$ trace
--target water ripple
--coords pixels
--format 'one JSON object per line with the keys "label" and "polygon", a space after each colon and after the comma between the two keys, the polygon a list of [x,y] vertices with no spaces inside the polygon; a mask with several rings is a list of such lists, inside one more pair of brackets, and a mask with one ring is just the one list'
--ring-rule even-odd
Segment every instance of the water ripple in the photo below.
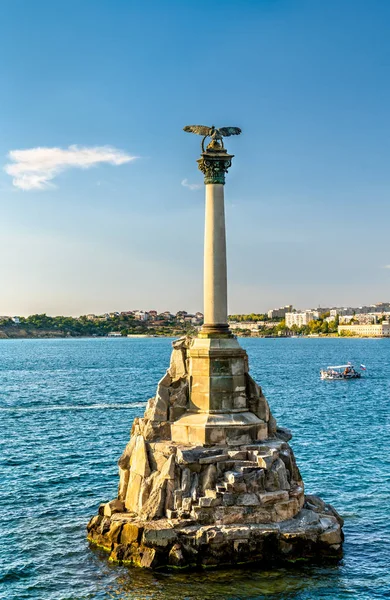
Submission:
{"label": "water ripple", "polygon": [[[127,442],[133,418],[141,415],[169,361],[171,347],[168,339],[121,339],[115,340],[0,340],[0,416],[3,435],[0,440],[1,511],[0,516],[0,600],[45,600],[128,599],[167,600],[173,598],[195,600],[250,599],[255,600],[372,599],[389,597],[390,532],[388,514],[390,495],[390,410],[390,340],[306,340],[250,339],[241,341],[249,353],[252,376],[260,383],[280,424],[290,427],[294,434],[292,443],[308,492],[320,494],[335,505],[345,518],[345,556],[340,565],[329,567],[302,567],[257,571],[253,569],[188,574],[150,573],[109,564],[104,553],[89,547],[85,537],[85,525],[100,503],[115,496],[117,488],[117,460]],[[320,382],[318,375],[320,367],[349,360],[369,366],[365,379],[349,382]]]}

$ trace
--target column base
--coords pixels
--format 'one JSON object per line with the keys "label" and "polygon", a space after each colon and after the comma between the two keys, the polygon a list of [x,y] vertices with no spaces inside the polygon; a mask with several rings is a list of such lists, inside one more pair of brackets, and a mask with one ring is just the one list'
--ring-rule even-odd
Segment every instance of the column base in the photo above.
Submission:
{"label": "column base", "polygon": [[203,338],[230,338],[234,337],[232,333],[229,328],[229,324],[204,324],[199,332],[198,337]]}
{"label": "column base", "polygon": [[187,412],[179,419],[171,425],[171,432],[172,440],[178,443],[197,445],[213,445],[217,444],[230,446],[248,444],[266,439],[268,435],[267,424],[250,411],[243,412],[221,413],[213,413]]}

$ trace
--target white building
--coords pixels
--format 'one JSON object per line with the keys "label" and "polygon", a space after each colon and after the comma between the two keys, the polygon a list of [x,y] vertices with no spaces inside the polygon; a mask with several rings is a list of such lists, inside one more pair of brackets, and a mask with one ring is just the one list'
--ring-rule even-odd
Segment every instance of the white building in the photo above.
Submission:
{"label": "white building", "polygon": [[230,322],[229,327],[232,331],[237,330],[247,330],[254,331],[254,332],[259,330],[259,323],[250,321],[252,322]]}
{"label": "white building", "polygon": [[292,312],[293,306],[291,305],[287,305],[276,309],[272,309],[268,311],[267,315],[269,319],[281,318],[285,318],[286,313]]}
{"label": "white building", "polygon": [[385,321],[381,324],[364,324],[360,325],[360,324],[338,325],[338,334],[347,333],[360,337],[390,337],[390,323]]}
{"label": "white building", "polygon": [[134,315],[135,319],[142,321],[146,321],[148,318],[148,313],[142,310],[138,310],[134,312]]}
{"label": "white building", "polygon": [[294,325],[300,327],[308,324],[310,321],[318,319],[318,311],[307,310],[302,312],[289,312],[285,314],[286,327],[290,328]]}

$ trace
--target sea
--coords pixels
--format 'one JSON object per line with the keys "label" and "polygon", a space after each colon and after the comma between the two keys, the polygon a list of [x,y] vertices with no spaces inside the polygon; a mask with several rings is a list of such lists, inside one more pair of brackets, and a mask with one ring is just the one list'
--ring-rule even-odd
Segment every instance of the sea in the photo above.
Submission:
{"label": "sea", "polygon": [[[369,600],[390,597],[390,339],[241,339],[249,355],[251,374],[262,387],[278,423],[293,430],[292,444],[308,493],[317,494],[334,505],[345,519],[345,555],[339,564],[310,566],[300,562],[285,568],[255,568],[191,572],[153,572],[109,563],[105,553],[90,546],[86,539],[86,524],[100,504],[117,496],[117,460],[126,445],[134,416],[142,416],[148,398],[154,395],[156,384],[169,364],[172,339],[106,339],[0,340],[0,600],[175,599],[233,599],[272,600],[353,599]],[[350,362],[368,367],[359,381],[320,381],[319,368]]]}

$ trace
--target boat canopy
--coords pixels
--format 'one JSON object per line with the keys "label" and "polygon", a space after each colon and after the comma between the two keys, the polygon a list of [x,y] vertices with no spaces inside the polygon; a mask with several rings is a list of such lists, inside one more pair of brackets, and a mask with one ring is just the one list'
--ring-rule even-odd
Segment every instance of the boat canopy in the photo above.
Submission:
{"label": "boat canopy", "polygon": [[328,366],[327,369],[336,369],[349,368],[347,367],[352,368],[353,366],[353,365],[349,363],[350,364],[335,366]]}

